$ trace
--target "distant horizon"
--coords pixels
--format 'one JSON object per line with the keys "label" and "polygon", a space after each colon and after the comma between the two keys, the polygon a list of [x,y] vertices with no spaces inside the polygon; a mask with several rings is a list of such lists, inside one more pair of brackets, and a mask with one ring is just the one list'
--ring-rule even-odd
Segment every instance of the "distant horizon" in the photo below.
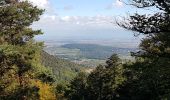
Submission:
{"label": "distant horizon", "polygon": [[[138,48],[139,43],[142,38],[142,36],[135,37],[134,35],[135,34],[131,32],[127,33],[128,34],[129,34],[128,38],[126,35],[121,37],[114,33],[114,30],[113,33],[107,33],[107,35],[105,36],[103,35],[102,37],[102,33],[98,35],[98,33],[87,34],[79,34],[78,32],[76,36],[75,34],[73,35],[68,34],[65,36],[49,36],[51,37],[46,36],[47,34],[42,35],[35,37],[35,40],[40,41],[44,41],[46,45],[47,44],[50,44],[48,43],[55,45],[62,44],[77,43],[94,44],[110,46],[115,47],[132,48]],[[125,34],[126,34],[126,33],[123,33]]]}
{"label": "distant horizon", "polygon": [[93,44],[107,46],[121,48],[138,48],[139,44],[139,41],[135,42],[135,41],[136,40],[127,42],[115,41],[108,41],[110,40],[106,41],[108,40],[105,41],[101,40],[103,41],[95,40],[80,40],[82,41],[74,40],[50,40],[52,39],[48,40],[43,40],[42,41],[41,39],[36,41],[40,41],[45,43],[45,46],[60,46],[66,44]]}
{"label": "distant horizon", "polygon": [[[35,36],[35,40],[48,42],[51,41],[75,42],[82,43],[87,42],[97,44],[113,46],[117,46],[128,47],[128,46],[137,47],[140,41],[141,37],[134,37],[134,33],[130,31],[128,31],[120,27],[116,24],[116,21],[121,20],[122,17],[126,17],[128,12],[128,14],[131,14],[137,12],[143,13],[143,10],[134,8],[133,6],[127,5],[123,2],[127,2],[127,0],[108,0],[104,1],[100,0],[84,0],[80,1],[78,0],[70,0],[72,1],[64,0],[28,0],[30,1],[35,5],[45,10],[44,14],[41,16],[39,21],[38,22],[34,22],[32,26],[30,26],[34,29],[41,29],[44,34],[36,37]],[[149,12],[149,13],[153,11],[144,10],[145,13]]]}

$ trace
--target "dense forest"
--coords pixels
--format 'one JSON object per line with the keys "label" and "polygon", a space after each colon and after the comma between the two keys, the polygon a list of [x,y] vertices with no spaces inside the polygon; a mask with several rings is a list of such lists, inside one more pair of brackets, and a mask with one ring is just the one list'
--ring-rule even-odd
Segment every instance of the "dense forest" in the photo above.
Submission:
{"label": "dense forest", "polygon": [[37,99],[44,100],[52,100],[56,99],[55,91],[52,84],[53,84],[54,80],[50,75],[52,74],[49,69],[48,69],[44,66],[41,63],[41,52],[43,47],[43,43],[34,41],[33,39],[35,35],[37,35],[42,34],[41,30],[33,30],[30,26],[34,21],[38,21],[40,16],[45,11],[38,8],[27,1],[9,0],[0,0],[0,100],[39,100]]}
{"label": "dense forest", "polygon": [[53,75],[54,78],[55,76],[56,83],[64,84],[68,82],[75,77],[78,73],[83,71],[85,70],[84,66],[79,65],[68,61],[63,59],[61,59],[49,54],[44,51],[42,51],[41,55],[42,65],[46,66],[46,67],[52,71]]}
{"label": "dense forest", "polygon": [[[30,26],[34,22],[39,20],[44,11],[33,5],[28,1],[10,0],[0,0],[0,100],[169,100],[170,98],[170,0],[129,0],[130,4],[138,8],[151,8],[156,7],[158,12],[143,15],[136,13],[128,18],[123,18],[126,20],[116,23],[121,27],[133,31],[138,35],[144,35],[144,37],[139,45],[140,51],[131,53],[132,56],[135,57],[135,61],[122,62],[118,55],[114,54],[108,58],[105,65],[100,65],[90,73],[81,72],[80,66],[54,57],[43,51],[43,43],[34,41],[34,36],[42,34],[41,30],[33,30]],[[75,75],[79,72],[79,74]]]}

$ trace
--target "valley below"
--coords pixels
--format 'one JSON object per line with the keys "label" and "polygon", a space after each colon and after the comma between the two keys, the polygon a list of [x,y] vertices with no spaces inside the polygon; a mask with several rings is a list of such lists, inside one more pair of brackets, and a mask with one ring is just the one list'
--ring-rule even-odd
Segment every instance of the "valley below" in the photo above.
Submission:
{"label": "valley below", "polygon": [[51,55],[67,60],[73,62],[77,64],[83,65],[87,67],[95,67],[99,65],[99,64],[104,65],[106,60],[113,54],[115,53],[123,60],[121,61],[132,60],[134,59],[130,56],[130,52],[135,52],[139,49],[135,48],[123,48],[108,46],[96,44],[77,43],[70,43],[62,44],[62,43],[59,45],[54,45],[46,46],[44,49],[45,51]]}

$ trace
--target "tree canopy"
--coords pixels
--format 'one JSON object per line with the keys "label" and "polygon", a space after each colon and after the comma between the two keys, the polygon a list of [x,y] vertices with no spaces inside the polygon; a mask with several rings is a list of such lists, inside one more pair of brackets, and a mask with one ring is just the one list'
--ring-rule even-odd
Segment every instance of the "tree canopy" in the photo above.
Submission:
{"label": "tree canopy", "polygon": [[[153,14],[146,14],[142,15],[138,13],[134,14],[129,17],[128,21],[121,23],[120,21],[119,25],[124,28],[135,32],[144,35],[144,37],[141,42],[139,46],[141,51],[137,52],[133,52],[132,55],[136,57],[136,62],[132,64],[125,66],[126,70],[125,75],[128,79],[126,83],[122,88],[121,92],[124,93],[123,95],[130,99],[137,100],[135,99],[142,100],[147,99],[152,100],[169,99],[170,87],[168,84],[170,84],[169,78],[170,76],[170,33],[170,22],[169,24],[170,16],[170,1],[168,0],[130,0],[132,4],[133,5],[139,8],[151,7],[155,7],[157,8],[157,12]],[[122,91],[126,91],[126,93],[124,92]]]}
{"label": "tree canopy", "polygon": [[[37,35],[42,34],[41,30],[33,30],[30,26],[33,22],[38,21],[44,10],[42,10],[33,5],[29,2],[27,1],[11,0],[1,0],[0,3],[0,99],[5,100],[10,100],[15,99],[20,100],[41,98],[42,94],[40,94],[41,89],[44,85],[48,88],[45,90],[52,94],[51,90],[51,86],[45,83],[41,82],[39,82],[40,80],[38,77],[41,73],[44,70],[48,70],[40,64],[40,57],[39,55],[42,48],[42,43],[38,42],[35,42],[33,39],[35,35]],[[48,97],[50,98],[54,98],[55,96],[53,95]]]}

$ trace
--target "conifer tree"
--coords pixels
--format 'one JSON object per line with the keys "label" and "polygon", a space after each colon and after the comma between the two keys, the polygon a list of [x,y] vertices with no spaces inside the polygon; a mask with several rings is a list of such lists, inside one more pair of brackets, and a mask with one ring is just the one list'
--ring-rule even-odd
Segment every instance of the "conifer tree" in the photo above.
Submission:
{"label": "conifer tree", "polygon": [[[127,67],[126,75],[128,79],[127,83],[122,88],[121,94],[122,93],[123,93],[129,98],[136,100],[136,99],[141,100],[152,100],[169,99],[170,97],[170,85],[169,87],[170,81],[169,82],[170,74],[170,1],[168,0],[130,0],[132,5],[142,9],[143,8],[157,8],[157,12],[154,14],[146,14],[142,15],[138,13],[136,13],[129,18],[128,21],[122,22],[119,23],[119,25],[127,29],[135,32],[139,34],[143,34],[144,36],[140,44],[140,51],[131,54],[136,57],[137,62],[136,62],[125,67],[126,69]],[[122,91],[126,91],[126,93],[124,92]]]}
{"label": "conifer tree", "polygon": [[70,88],[65,91],[65,95],[68,99],[69,100],[87,100],[88,94],[87,96],[86,85],[87,85],[86,81],[87,79],[85,78],[87,78],[85,73],[82,72],[78,74],[77,77],[76,77],[71,81],[69,86],[67,87]]}
{"label": "conifer tree", "polygon": [[[34,21],[38,21],[40,16],[43,12],[44,11],[40,9],[35,6],[33,6],[30,2],[26,1],[12,0],[1,0],[0,3],[0,98],[4,96],[9,96],[18,89],[22,90],[27,88],[28,78],[31,78],[28,73],[31,69],[35,69],[32,63],[37,51],[38,50],[42,48],[42,47],[41,43],[35,42],[33,39],[35,35],[37,35],[42,34],[41,30],[33,30],[30,26]],[[23,94],[20,99],[24,98]]]}

